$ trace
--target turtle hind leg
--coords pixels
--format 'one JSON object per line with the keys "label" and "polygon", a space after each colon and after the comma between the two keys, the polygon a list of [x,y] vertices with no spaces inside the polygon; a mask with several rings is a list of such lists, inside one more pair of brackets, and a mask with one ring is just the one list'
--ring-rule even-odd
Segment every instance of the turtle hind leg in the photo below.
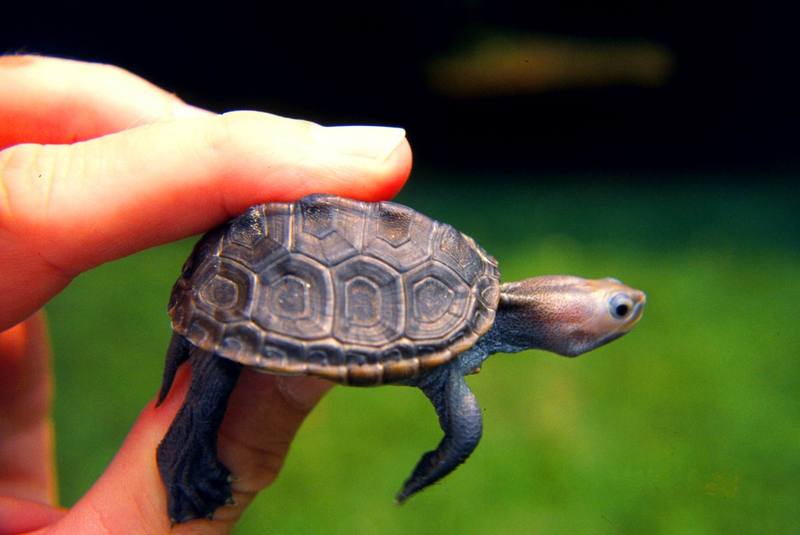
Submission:
{"label": "turtle hind leg", "polygon": [[156,404],[157,407],[163,402],[172,386],[178,368],[189,358],[191,345],[189,341],[183,336],[176,333],[173,333],[167,352],[165,362],[165,367],[161,386]]}
{"label": "turtle hind leg", "polygon": [[455,365],[447,367],[436,380],[420,387],[433,404],[439,417],[440,423],[445,435],[435,450],[425,453],[418,463],[411,475],[396,498],[398,503],[402,503],[411,496],[439,480],[451,472],[467,459],[477,446],[482,434],[482,417],[476,397],[469,388]]}
{"label": "turtle hind leg", "polygon": [[157,462],[160,474],[167,491],[168,513],[172,522],[184,522],[197,518],[210,517],[218,507],[227,503],[232,499],[229,470],[217,459],[217,436],[227,405],[228,400],[241,371],[242,365],[193,347],[191,351],[192,379],[185,401],[157,449]]}

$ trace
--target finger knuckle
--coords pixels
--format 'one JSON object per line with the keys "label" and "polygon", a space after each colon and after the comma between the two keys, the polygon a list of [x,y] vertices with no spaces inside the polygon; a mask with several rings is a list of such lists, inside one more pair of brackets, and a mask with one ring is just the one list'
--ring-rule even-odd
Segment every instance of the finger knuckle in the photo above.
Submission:
{"label": "finger knuckle", "polygon": [[302,119],[287,119],[289,126],[294,129],[301,138],[312,138],[317,130],[324,128],[317,123]]}
{"label": "finger knuckle", "polygon": [[74,173],[78,163],[81,144],[69,146],[29,144],[20,144],[8,148],[0,152],[0,225],[3,229],[33,236],[38,235],[38,230],[48,222],[50,202],[55,185],[67,175]]}
{"label": "finger knuckle", "polygon": [[28,195],[29,185],[33,182],[32,177],[38,176],[37,163],[42,146],[35,144],[20,144],[4,149],[0,154],[0,226],[5,230],[10,229],[17,218],[17,214],[22,215],[26,213],[24,204]]}
{"label": "finger knuckle", "polygon": [[138,79],[139,77],[130,71],[117,65],[106,63],[90,63],[89,66],[95,69],[100,73],[102,73],[111,78],[127,79],[134,78]]}
{"label": "finger knuckle", "polygon": [[208,121],[204,132],[205,144],[210,151],[215,155],[225,156],[230,154],[237,145],[236,124],[237,120],[235,116],[225,114],[214,117]]}

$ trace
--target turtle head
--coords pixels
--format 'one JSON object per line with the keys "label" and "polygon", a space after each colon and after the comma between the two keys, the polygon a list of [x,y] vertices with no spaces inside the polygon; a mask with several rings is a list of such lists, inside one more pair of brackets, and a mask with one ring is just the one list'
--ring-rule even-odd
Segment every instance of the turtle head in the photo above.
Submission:
{"label": "turtle head", "polygon": [[614,340],[631,330],[641,318],[647,297],[642,291],[634,289],[613,278],[589,280],[573,276],[556,275],[531,278],[517,282],[502,284],[500,301],[495,328],[495,338],[501,351],[519,351],[531,348],[543,349],[567,356],[577,356]]}

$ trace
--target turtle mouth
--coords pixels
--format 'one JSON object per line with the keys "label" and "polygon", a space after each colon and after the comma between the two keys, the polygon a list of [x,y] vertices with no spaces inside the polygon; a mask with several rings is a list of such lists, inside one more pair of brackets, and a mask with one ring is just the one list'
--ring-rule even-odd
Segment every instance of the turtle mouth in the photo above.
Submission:
{"label": "turtle mouth", "polygon": [[609,343],[619,338],[628,332],[625,330],[620,330],[620,331],[609,334],[602,338],[598,341],[596,347],[600,347]]}

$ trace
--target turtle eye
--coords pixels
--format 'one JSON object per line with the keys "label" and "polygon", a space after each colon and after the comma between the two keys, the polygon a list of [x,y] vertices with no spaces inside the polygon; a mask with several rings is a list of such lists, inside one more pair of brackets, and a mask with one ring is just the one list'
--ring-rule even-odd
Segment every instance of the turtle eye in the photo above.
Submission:
{"label": "turtle eye", "polygon": [[625,294],[617,294],[612,297],[609,303],[610,311],[612,316],[617,319],[624,319],[630,314],[634,307],[631,298]]}

